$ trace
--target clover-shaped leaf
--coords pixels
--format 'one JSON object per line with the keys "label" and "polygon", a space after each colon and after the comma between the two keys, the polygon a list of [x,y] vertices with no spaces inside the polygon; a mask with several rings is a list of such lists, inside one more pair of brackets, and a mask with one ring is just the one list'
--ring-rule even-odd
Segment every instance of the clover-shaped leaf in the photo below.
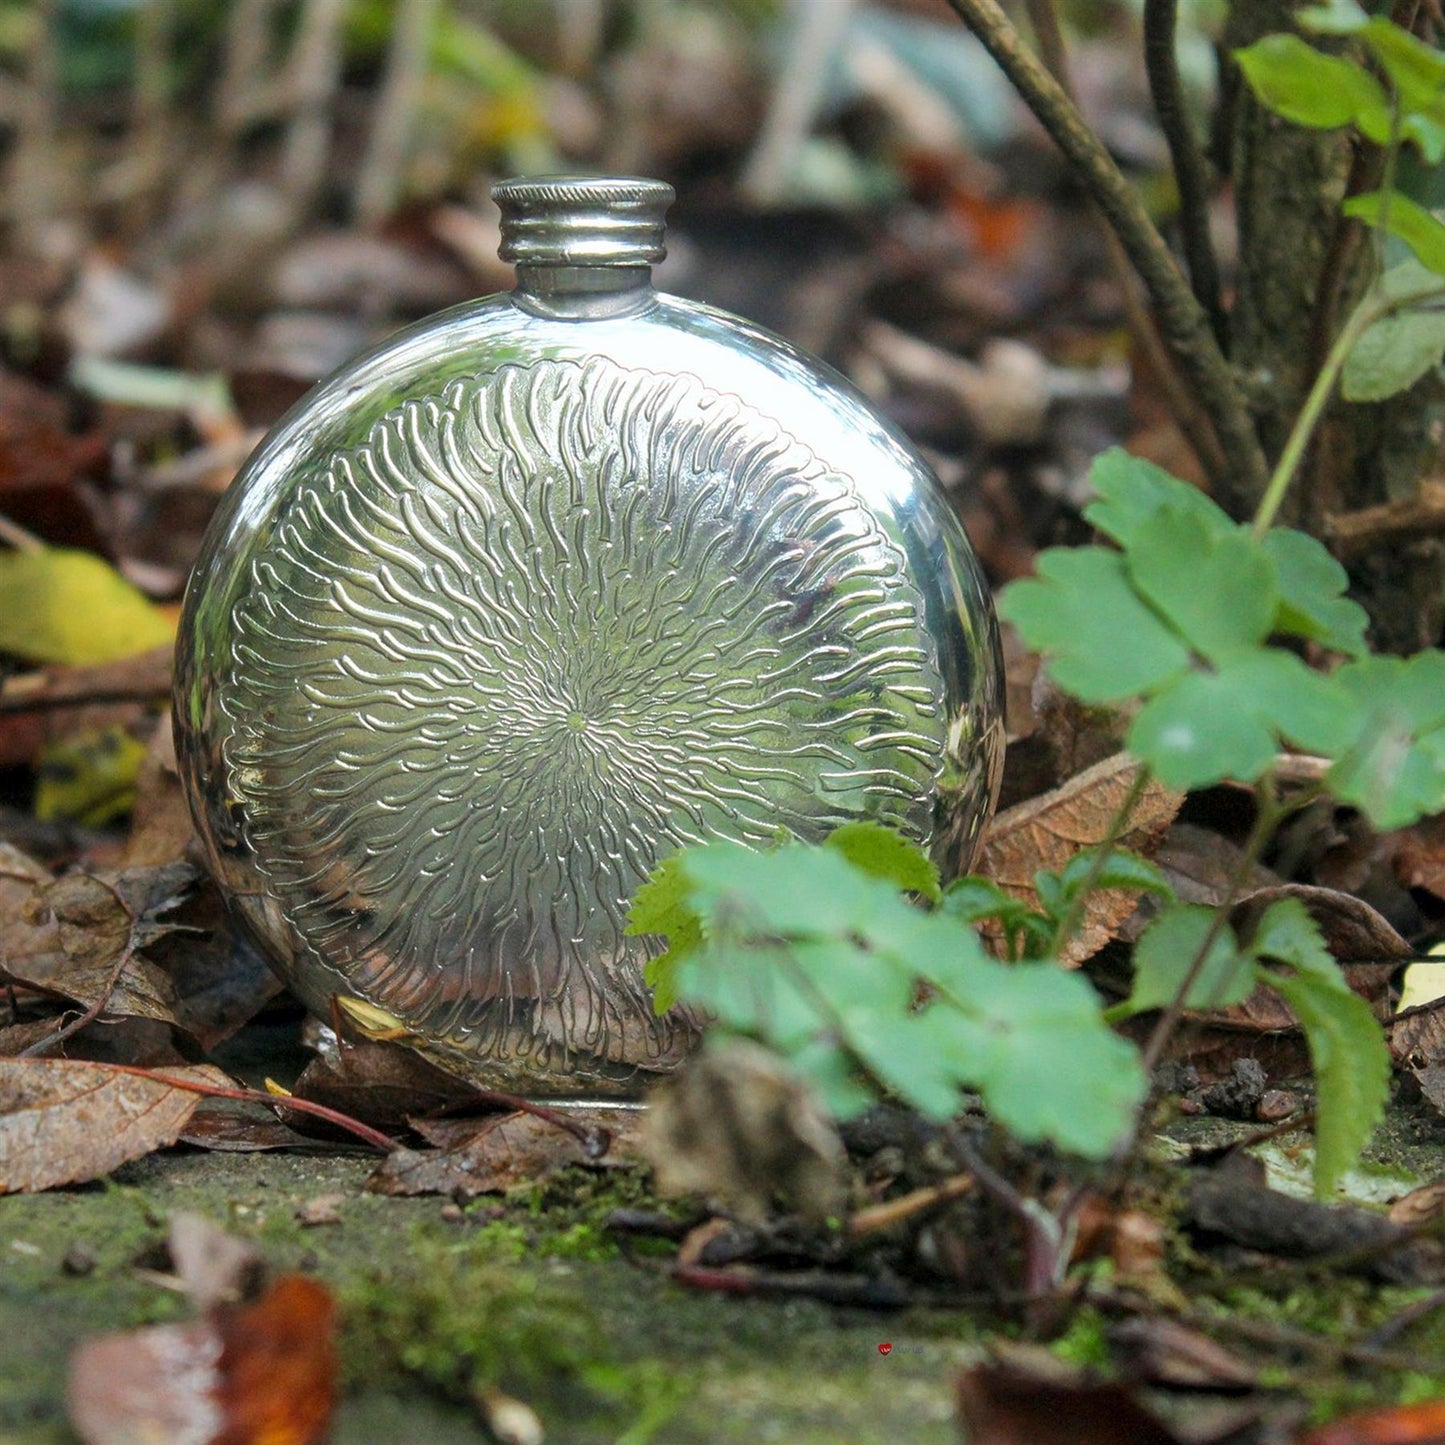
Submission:
{"label": "clover-shaped leaf", "polygon": [[1038,578],[1014,583],[1001,597],[1000,614],[1016,625],[1028,643],[1048,654],[1048,670],[1060,686],[1088,703],[1111,703],[1152,690],[1189,671],[1189,649],[1136,593],[1121,555],[1099,548],[1049,549],[1037,561]]}

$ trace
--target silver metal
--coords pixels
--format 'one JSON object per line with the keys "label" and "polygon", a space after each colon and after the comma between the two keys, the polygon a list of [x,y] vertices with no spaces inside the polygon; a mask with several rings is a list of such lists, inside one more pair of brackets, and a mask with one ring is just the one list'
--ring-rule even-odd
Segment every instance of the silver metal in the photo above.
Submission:
{"label": "silver metal", "polygon": [[177,659],[175,711],[180,768],[212,869],[241,923],[307,1004],[325,1017],[339,994],[384,1010],[419,1049],[487,1084],[542,1093],[623,1093],[678,1062],[696,1038],[696,1021],[681,1009],[656,1019],[641,972],[657,941],[623,936],[626,905],[657,860],[689,841],[725,837],[764,847],[783,834],[815,840],[848,819],[877,818],[926,843],[948,876],[964,869],[995,797],[1003,746],[997,626],[972,551],[925,462],[840,376],[737,317],[656,293],[649,282],[670,190],[656,182],[547,178],[502,186],[504,253],[518,260],[518,290],[449,311],[399,334],[320,385],[274,429],[222,502],[185,597]]}

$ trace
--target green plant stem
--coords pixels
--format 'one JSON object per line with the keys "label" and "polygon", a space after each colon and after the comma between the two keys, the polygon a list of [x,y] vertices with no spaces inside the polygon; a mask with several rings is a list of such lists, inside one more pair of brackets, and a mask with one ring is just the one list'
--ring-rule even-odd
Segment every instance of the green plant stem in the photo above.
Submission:
{"label": "green plant stem", "polygon": [[1445,296],[1445,285],[1437,292],[1387,298],[1376,285],[1357,305],[1332,345],[1324,363],[1317,375],[1271,476],[1252,523],[1252,534],[1259,539],[1272,526],[1350,354],[1361,337],[1370,326],[1398,311],[1424,305]]}
{"label": "green plant stem", "polygon": [[1058,955],[1065,941],[1078,930],[1084,918],[1089,895],[1093,892],[1107,865],[1109,859],[1127,830],[1129,819],[1152,779],[1152,771],[1141,762],[1125,796],[1111,818],[1104,838],[1095,848],[1088,870],[1068,909],[1059,922],[1052,943],[1052,951]]}
{"label": "green plant stem", "polygon": [[1215,907],[1210,924],[1190,965],[1168,1005],[1157,1022],[1142,1053],[1142,1064],[1146,1074],[1152,1075],[1177,1028],[1185,1010],[1188,998],[1216,942],[1228,924],[1229,910],[1241,895],[1265,845],[1288,810],[1279,803],[1271,773],[1266,773],[1259,785],[1256,817],[1238,861],[1227,882],[1225,893]]}
{"label": "green plant stem", "polygon": [[1024,42],[996,0],[948,0],[952,8],[974,32],[1066,157],[1074,172],[1114,230],[1153,300],[1163,333],[1211,419],[1228,463],[1227,472],[1214,478],[1221,503],[1239,516],[1265,488],[1269,471],[1242,394],[1215,337],[1208,318],[1137,193],[1057,81]]}
{"label": "green plant stem", "polygon": [[1144,0],[1144,58],[1155,109],[1171,155],[1179,196],[1179,223],[1181,240],[1195,295],[1207,313],[1221,347],[1227,345],[1227,320],[1223,305],[1219,270],[1209,229],[1209,182],[1203,154],[1190,120],[1176,53],[1178,0]]}

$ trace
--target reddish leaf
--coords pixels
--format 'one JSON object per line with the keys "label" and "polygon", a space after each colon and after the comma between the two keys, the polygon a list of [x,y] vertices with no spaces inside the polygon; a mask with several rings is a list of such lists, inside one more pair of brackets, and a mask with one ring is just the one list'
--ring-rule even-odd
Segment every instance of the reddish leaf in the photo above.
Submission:
{"label": "reddish leaf", "polygon": [[1441,1445],[1445,1440],[1445,1400],[1436,1400],[1412,1405],[1365,1411],[1347,1416],[1298,1437],[1294,1445]]}
{"label": "reddish leaf", "polygon": [[255,1304],[215,1310],[194,1321],[102,1336],[80,1345],[71,1361],[68,1400],[71,1422],[86,1445],[130,1445],[141,1440],[194,1442],[198,1445],[312,1445],[324,1438],[333,1408],[337,1368],[333,1339],[335,1305],[325,1287],[301,1275],[282,1276]]}
{"label": "reddish leaf", "polygon": [[959,1416],[969,1445],[1179,1445],[1179,1438],[1147,1412],[1121,1386],[1071,1378],[1064,1372],[1045,1368],[1041,1361],[1039,1368],[1022,1368],[1014,1364],[986,1364],[964,1371],[958,1378],[957,1392]]}

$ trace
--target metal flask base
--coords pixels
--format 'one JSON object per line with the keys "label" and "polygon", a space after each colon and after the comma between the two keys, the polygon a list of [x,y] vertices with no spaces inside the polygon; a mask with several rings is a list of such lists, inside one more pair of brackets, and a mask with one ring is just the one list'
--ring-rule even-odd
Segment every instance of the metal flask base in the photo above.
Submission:
{"label": "metal flask base", "polygon": [[779,339],[724,314],[656,293],[649,282],[670,190],[655,182],[546,179],[502,186],[504,256],[518,263],[518,290],[457,309],[403,332],[316,388],[258,449],[216,513],[185,600],[177,657],[175,704],[179,766],[211,868],[245,929],[301,998],[323,1018],[338,995],[385,1012],[420,1051],[482,1084],[530,1095],[626,1093],[676,1066],[697,1040],[697,1021],[680,1009],[657,1019],[642,971],[661,941],[626,935],[626,907],[657,862],[685,844],[719,838],[765,848],[783,835],[818,841],[842,822],[874,818],[927,845],[946,877],[965,868],[996,793],[1002,753],[1001,665],[990,599],[967,541],[925,462],[845,381]]}

